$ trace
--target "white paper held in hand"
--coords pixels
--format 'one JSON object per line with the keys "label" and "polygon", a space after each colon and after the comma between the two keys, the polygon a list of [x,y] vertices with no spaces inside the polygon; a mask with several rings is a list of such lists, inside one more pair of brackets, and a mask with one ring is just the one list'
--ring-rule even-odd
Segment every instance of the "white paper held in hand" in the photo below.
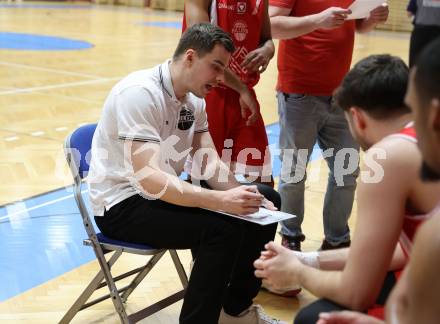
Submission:
{"label": "white paper held in hand", "polygon": [[[279,211],[274,211],[264,208],[260,207],[258,212],[251,214],[242,216],[228,213],[221,211],[216,211],[215,212],[226,215],[241,219],[262,225],[266,225],[279,222],[280,221],[296,217],[295,215],[294,215]],[[214,211],[210,209],[208,210]]]}
{"label": "white paper held in hand", "polygon": [[352,13],[348,15],[347,20],[356,19],[360,19],[368,17],[371,11],[376,8],[382,5],[387,5],[385,0],[355,0],[348,9],[350,9]]}

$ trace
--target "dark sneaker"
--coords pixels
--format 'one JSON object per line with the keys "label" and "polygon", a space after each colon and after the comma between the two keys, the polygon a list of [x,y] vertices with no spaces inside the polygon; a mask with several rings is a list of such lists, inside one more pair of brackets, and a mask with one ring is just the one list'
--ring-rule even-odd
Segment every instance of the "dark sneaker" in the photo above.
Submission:
{"label": "dark sneaker", "polygon": [[331,250],[345,248],[350,247],[351,242],[349,239],[349,241],[338,243],[340,244],[333,245],[326,240],[324,239],[320,248],[319,247],[319,251]]}
{"label": "dark sneaker", "polygon": [[293,289],[289,290],[280,290],[268,287],[263,283],[262,284],[261,288],[262,288],[273,294],[284,297],[296,297],[301,291],[302,290],[299,286]]}
{"label": "dark sneaker", "polygon": [[301,250],[301,242],[304,241],[305,237],[306,236],[302,235],[298,237],[292,237],[284,235],[282,235],[281,245],[291,250],[298,251],[300,252]]}

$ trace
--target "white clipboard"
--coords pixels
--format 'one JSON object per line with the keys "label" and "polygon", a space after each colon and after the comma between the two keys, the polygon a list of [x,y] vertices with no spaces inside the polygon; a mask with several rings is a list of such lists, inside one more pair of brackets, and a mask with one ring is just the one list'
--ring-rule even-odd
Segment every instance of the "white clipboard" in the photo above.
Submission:
{"label": "white clipboard", "polygon": [[296,216],[291,214],[279,211],[274,211],[266,209],[267,208],[260,207],[258,212],[251,214],[242,216],[240,215],[231,214],[226,212],[221,211],[217,211],[209,209],[210,210],[222,214],[237,218],[262,225],[266,225],[279,222],[288,219],[296,217]]}

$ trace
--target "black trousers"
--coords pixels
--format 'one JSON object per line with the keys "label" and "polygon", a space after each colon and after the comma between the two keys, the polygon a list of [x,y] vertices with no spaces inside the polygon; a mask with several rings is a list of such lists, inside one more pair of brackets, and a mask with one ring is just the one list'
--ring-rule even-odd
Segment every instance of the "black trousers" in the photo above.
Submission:
{"label": "black trousers", "polygon": [[[104,217],[95,217],[96,224],[103,234],[111,238],[130,242],[147,244],[158,248],[181,249],[197,249],[197,256],[185,295],[180,317],[180,323],[205,324],[216,324],[222,306],[229,315],[237,315],[250,306],[261,285],[261,280],[254,276],[253,261],[258,258],[266,243],[274,238],[277,224],[263,226],[253,223],[201,209],[184,207],[167,203],[161,200],[151,200],[135,195],[114,206],[110,210],[106,211]],[[258,185],[258,190],[280,208],[280,196],[271,188],[264,185]]]}
{"label": "black trousers", "polygon": [[[348,308],[341,305],[335,303],[330,300],[326,299],[320,299],[301,309],[295,318],[294,324],[314,324],[318,321],[320,312],[328,312],[345,310],[349,310]],[[394,272],[389,272],[386,277],[383,285],[379,295],[376,301],[376,305],[380,305],[381,306],[385,305],[387,299],[391,291],[396,283],[396,277]]]}
{"label": "black trousers", "polygon": [[428,44],[436,38],[440,36],[440,26],[435,26],[415,25],[413,30],[411,34],[410,45],[409,62],[409,66],[412,67],[416,63],[417,57],[426,45]]}

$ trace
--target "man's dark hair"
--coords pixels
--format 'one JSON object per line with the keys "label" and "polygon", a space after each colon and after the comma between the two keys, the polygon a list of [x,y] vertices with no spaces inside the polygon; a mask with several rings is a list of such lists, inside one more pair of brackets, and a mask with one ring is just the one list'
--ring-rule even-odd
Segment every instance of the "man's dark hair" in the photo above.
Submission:
{"label": "man's dark hair", "polygon": [[173,56],[173,59],[176,59],[183,54],[186,50],[191,49],[195,50],[200,57],[212,51],[216,44],[221,44],[228,52],[232,53],[235,49],[233,42],[229,34],[218,27],[209,23],[199,23],[190,27],[183,33]]}
{"label": "man's dark hair", "polygon": [[344,111],[348,111],[351,107],[355,106],[365,111],[372,117],[376,119],[385,119],[411,112],[404,102],[404,99],[407,88],[408,78],[408,68],[401,58],[389,55],[372,55],[358,62],[348,73],[343,80],[339,88],[335,91],[334,96],[336,104],[340,106]]}
{"label": "man's dark hair", "polygon": [[434,98],[440,99],[440,36],[426,46],[418,57],[416,62],[414,80],[417,93],[417,97],[423,107]]}

